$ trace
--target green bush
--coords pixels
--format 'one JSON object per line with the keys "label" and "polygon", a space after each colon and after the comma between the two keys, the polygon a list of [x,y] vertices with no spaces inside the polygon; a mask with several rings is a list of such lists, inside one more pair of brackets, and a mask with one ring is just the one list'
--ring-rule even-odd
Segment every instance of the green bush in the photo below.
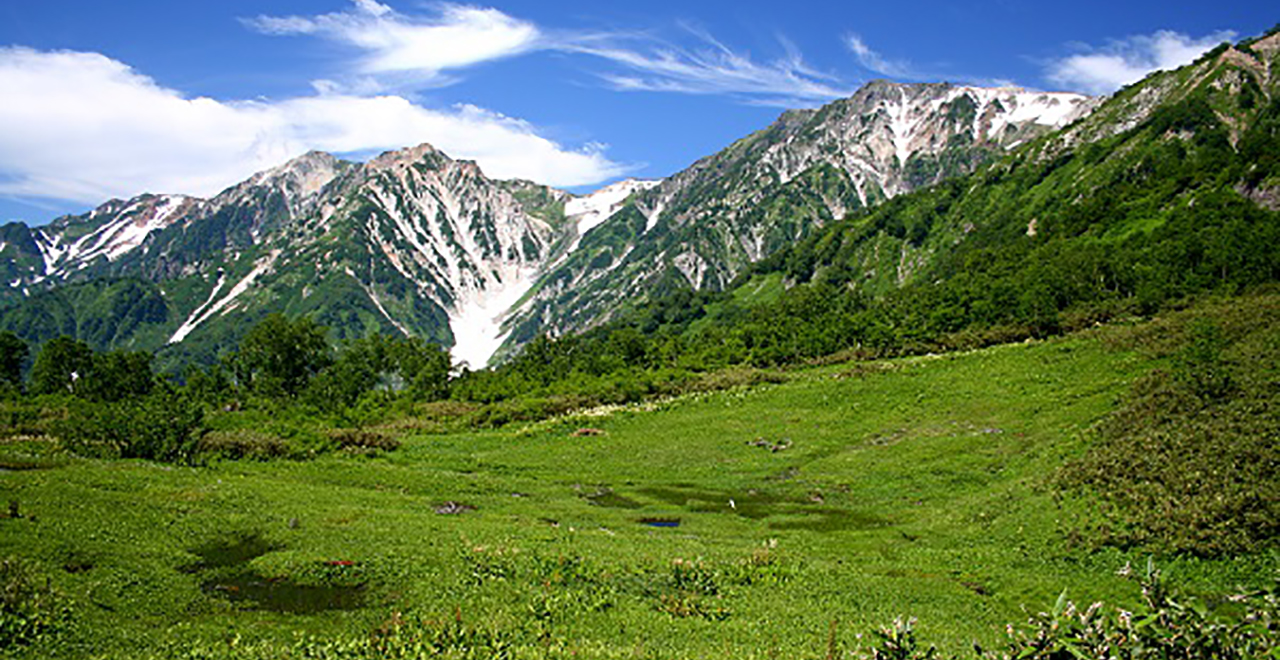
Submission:
{"label": "green bush", "polygon": [[237,429],[225,431],[211,431],[201,437],[196,449],[201,457],[235,460],[245,459],[258,460],[267,460],[286,456],[290,454],[290,447],[286,442],[274,435],[248,429]]}
{"label": "green bush", "polygon": [[27,562],[17,558],[0,559],[0,651],[31,645],[47,639],[61,629],[67,627],[71,620],[71,608],[64,598],[51,588],[47,579],[43,577]]}
{"label": "green bush", "polygon": [[1158,369],[1138,380],[1118,410],[1102,420],[1092,435],[1093,444],[1086,455],[1065,465],[1055,478],[1062,492],[1098,498],[1101,508],[1080,520],[1074,533],[1088,542],[1124,546],[1143,545],[1159,550],[1210,556],[1264,551],[1280,540],[1280,379],[1280,299],[1263,296],[1178,315],[1143,333],[1131,333],[1130,341],[1138,347],[1171,358],[1171,369]]}
{"label": "green bush", "polygon": [[[1149,565],[1145,576],[1141,579],[1143,604],[1131,611],[1095,603],[1082,611],[1063,594],[1051,612],[1037,613],[1024,628],[1008,627],[1009,643],[1003,653],[975,648],[973,657],[978,660],[1058,660],[1122,658],[1128,660],[1246,660],[1280,657],[1280,592],[1276,589],[1236,595],[1228,615],[1216,615],[1203,601],[1173,594],[1160,579],[1160,574]],[[859,649],[854,657],[877,660],[930,660],[938,656],[935,648],[920,645],[913,630],[914,620],[898,620],[890,627],[876,631],[874,644],[867,650]],[[1131,573],[1127,566],[1121,574]]]}
{"label": "green bush", "polygon": [[171,387],[162,387],[143,398],[128,399],[114,403],[95,404],[81,401],[71,401],[65,419],[55,425],[55,432],[69,449],[78,454],[94,457],[139,458],[167,462],[190,464],[196,460],[200,440],[206,431],[202,407],[187,399],[183,393]]}
{"label": "green bush", "polygon": [[394,451],[399,448],[401,442],[387,434],[376,430],[358,429],[339,429],[330,432],[330,436],[342,450],[354,452],[374,452],[383,451],[387,452]]}

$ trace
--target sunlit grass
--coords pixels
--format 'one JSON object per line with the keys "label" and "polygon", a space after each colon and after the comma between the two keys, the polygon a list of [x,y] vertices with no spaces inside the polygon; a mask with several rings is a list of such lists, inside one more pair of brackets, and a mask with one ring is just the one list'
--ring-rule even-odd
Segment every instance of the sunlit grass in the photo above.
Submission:
{"label": "sunlit grass", "polygon": [[[79,657],[89,648],[109,658],[167,653],[162,649],[223,643],[230,635],[271,648],[305,636],[361,638],[394,616],[469,623],[589,657],[824,657],[833,626],[842,644],[901,615],[918,616],[921,636],[952,650],[999,641],[1005,624],[1050,605],[1064,589],[1079,601],[1133,602],[1138,594],[1113,571],[1142,554],[1089,550],[1067,544],[1063,511],[1045,482],[1058,465],[1084,451],[1082,434],[1108,412],[1153,359],[1110,348],[1090,336],[896,361],[875,369],[844,364],[794,372],[786,383],[700,395],[498,431],[408,436],[399,450],[371,457],[335,454],[308,461],[224,462],[194,469],[131,461],[64,460],[64,465],[2,474],[5,497],[19,501],[24,518],[0,520],[0,553],[35,560],[75,603],[76,628],[63,635],[62,655]],[[1263,577],[1275,559],[1224,561],[1166,560],[1169,578],[1206,592]],[[225,566],[204,567],[209,549],[235,547],[253,542]],[[651,527],[645,520],[679,521],[675,527]]]}

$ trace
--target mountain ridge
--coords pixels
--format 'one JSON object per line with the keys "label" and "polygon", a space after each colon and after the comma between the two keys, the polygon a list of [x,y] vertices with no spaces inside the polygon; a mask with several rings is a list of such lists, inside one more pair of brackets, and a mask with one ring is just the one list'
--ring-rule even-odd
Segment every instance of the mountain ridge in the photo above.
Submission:
{"label": "mountain ridge", "polygon": [[[167,308],[157,330],[129,345],[162,349],[195,341],[205,361],[233,340],[238,331],[225,328],[202,340],[210,324],[240,327],[270,310],[318,315],[340,338],[375,332],[415,334],[455,347],[455,357],[475,369],[542,332],[569,333],[603,322],[629,303],[634,292],[681,286],[720,289],[748,265],[846,213],[974,168],[1015,143],[1092,109],[1092,101],[1079,95],[935,84],[909,85],[878,81],[821,109],[786,112],[772,125],[664,180],[622,180],[586,195],[574,195],[529,182],[489,180],[474,162],[453,159],[428,144],[383,153],[364,164],[313,151],[261,172],[207,200],[175,195],[149,195],[108,202],[86,215],[61,218],[24,241],[20,227],[6,229],[15,238],[0,247],[10,284],[7,300],[16,308],[33,292],[109,278],[138,278],[159,290]],[[19,321],[3,321],[37,342],[76,325],[18,311]],[[680,242],[694,247],[673,254]]]}
{"label": "mountain ridge", "polygon": [[941,83],[906,84],[874,80],[848,99],[838,100],[819,109],[786,111],[776,122],[636,195],[631,203],[585,238],[577,254],[550,270],[509,323],[514,343],[527,341],[543,331],[558,334],[580,331],[606,321],[628,300],[642,300],[649,292],[681,287],[720,289],[746,267],[828,222],[901,194],[972,170],[1009,149],[1091,112],[1098,102],[1082,95],[1034,92],[1014,87],[982,88]]}

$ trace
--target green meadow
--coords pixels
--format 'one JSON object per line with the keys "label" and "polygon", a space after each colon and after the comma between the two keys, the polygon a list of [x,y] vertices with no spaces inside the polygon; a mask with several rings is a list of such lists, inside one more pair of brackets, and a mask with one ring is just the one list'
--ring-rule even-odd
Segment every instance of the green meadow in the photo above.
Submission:
{"label": "green meadow", "polygon": [[[57,634],[9,651],[19,657],[345,657],[342,650],[405,628],[441,657],[830,658],[865,650],[873,631],[900,617],[915,617],[918,637],[948,653],[1001,647],[1006,626],[1053,607],[1061,593],[1080,604],[1101,600],[1123,607],[1138,603],[1139,586],[1115,573],[1127,564],[1146,565],[1149,550],[1092,544],[1080,530],[1098,504],[1052,487],[1059,466],[1084,454],[1096,425],[1117,407],[1136,379],[1168,360],[1109,339],[1117,331],[1106,328],[1063,338],[954,354],[818,366],[788,371],[779,383],[609,408],[494,431],[406,434],[398,451],[328,454],[312,460],[222,461],[199,467],[61,456],[5,464],[0,490],[19,516],[0,518],[0,553],[37,575],[63,612]],[[1214,604],[1234,590],[1268,584],[1280,563],[1275,553],[1212,559],[1170,554],[1156,558],[1167,581]],[[40,440],[8,440],[7,456],[41,453]]]}

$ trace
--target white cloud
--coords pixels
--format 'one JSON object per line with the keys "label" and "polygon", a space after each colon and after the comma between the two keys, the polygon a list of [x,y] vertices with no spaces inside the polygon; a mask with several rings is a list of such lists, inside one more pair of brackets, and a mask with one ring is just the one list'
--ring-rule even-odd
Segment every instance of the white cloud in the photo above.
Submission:
{"label": "white cloud", "polygon": [[468,105],[442,110],[427,109],[398,96],[354,97],[335,92],[280,101],[220,101],[207,98],[189,98],[101,54],[77,52],[44,52],[23,48],[0,48],[0,86],[7,100],[0,104],[0,195],[99,203],[110,197],[128,197],[146,191],[210,195],[257,172],[312,149],[341,153],[389,149],[428,142],[455,157],[476,160],[488,175],[500,178],[521,177],[560,187],[597,183],[622,173],[625,168],[608,160],[597,146],[571,151],[539,135],[530,124]]}
{"label": "white cloud", "polygon": [[[610,86],[620,91],[652,91],[697,94],[724,94],[750,97],[753,102],[765,101],[804,104],[846,96],[852,91],[841,88],[836,79],[808,68],[796,48],[783,41],[784,57],[763,64],[724,45],[705,31],[684,25],[697,45],[688,49],[635,33],[547,30],[494,9],[444,3],[432,5],[436,12],[430,15],[405,15],[372,0],[353,0],[355,7],[349,11],[310,17],[258,17],[244,22],[267,35],[310,35],[355,47],[366,53],[354,66],[356,73],[398,86],[440,85],[453,82],[446,72],[536,51],[551,51],[599,57],[627,71],[601,73],[600,77]],[[327,89],[342,88],[337,82],[323,81]],[[366,91],[372,83],[366,78],[358,82]]]}
{"label": "white cloud", "polygon": [[855,55],[861,66],[871,71],[893,78],[912,78],[917,77],[913,74],[911,65],[904,61],[896,61],[887,59],[866,45],[865,41],[858,35],[850,33],[844,39],[846,47]]}
{"label": "white cloud", "polygon": [[1215,32],[1199,39],[1172,31],[1160,31],[1150,35],[1139,35],[1112,42],[1101,48],[1086,48],[1086,52],[1053,61],[1048,65],[1046,78],[1054,84],[1070,89],[1098,95],[1111,93],[1124,86],[1138,81],[1155,71],[1173,69],[1194,61],[1197,57],[1225,41],[1233,40],[1236,35],[1230,31]]}
{"label": "white cloud", "polygon": [[600,76],[611,86],[619,91],[647,91],[748,96],[752,101],[787,105],[810,104],[815,101],[825,101],[849,95],[853,91],[843,87],[837,78],[814,70],[806,65],[799,51],[783,39],[784,56],[772,62],[762,63],[754,61],[749,54],[735,51],[704,31],[688,26],[683,26],[697,41],[700,47],[691,49],[636,36],[601,35],[560,44],[558,49],[597,56],[630,70],[629,74],[605,73]]}
{"label": "white cloud", "polygon": [[310,17],[293,16],[279,17],[262,16],[244,21],[249,26],[269,35],[313,35],[348,45],[366,52],[356,67],[363,74],[414,74],[425,80],[439,79],[443,72],[520,54],[538,48],[541,37],[538,27],[494,9],[441,3],[437,16],[405,16],[373,0],[353,0],[353,10]]}

